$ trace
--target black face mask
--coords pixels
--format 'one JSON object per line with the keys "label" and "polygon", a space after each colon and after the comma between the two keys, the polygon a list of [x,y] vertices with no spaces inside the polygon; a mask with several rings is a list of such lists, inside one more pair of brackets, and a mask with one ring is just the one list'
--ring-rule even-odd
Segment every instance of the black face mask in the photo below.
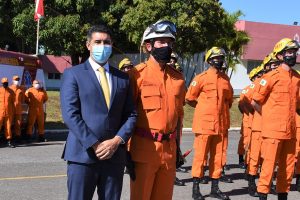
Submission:
{"label": "black face mask", "polygon": [[4,83],[2,84],[4,88],[7,88],[8,87],[8,83]]}
{"label": "black face mask", "polygon": [[224,61],[222,60],[212,60],[208,63],[210,64],[214,67],[218,69],[221,69],[224,63]]}
{"label": "black face mask", "polygon": [[291,55],[293,56],[284,56],[283,58],[283,62],[287,64],[289,67],[293,67],[296,63],[297,56],[295,55]]}
{"label": "black face mask", "polygon": [[172,48],[168,46],[164,47],[158,48],[153,47],[153,50],[151,51],[151,55],[154,57],[157,62],[162,63],[166,63],[170,62],[172,52]]}

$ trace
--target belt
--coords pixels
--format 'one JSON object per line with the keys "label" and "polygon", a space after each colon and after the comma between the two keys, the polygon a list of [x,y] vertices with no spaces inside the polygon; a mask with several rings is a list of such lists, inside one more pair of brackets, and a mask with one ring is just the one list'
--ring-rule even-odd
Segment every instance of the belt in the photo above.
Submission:
{"label": "belt", "polygon": [[167,133],[163,133],[153,132],[146,130],[142,128],[136,128],[135,134],[139,136],[151,139],[158,142],[167,141],[176,137],[176,131],[171,132]]}

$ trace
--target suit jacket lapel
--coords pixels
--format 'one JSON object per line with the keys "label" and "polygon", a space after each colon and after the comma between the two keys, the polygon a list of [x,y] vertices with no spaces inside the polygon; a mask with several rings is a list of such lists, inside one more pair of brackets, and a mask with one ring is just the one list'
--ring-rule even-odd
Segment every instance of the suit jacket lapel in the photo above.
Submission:
{"label": "suit jacket lapel", "polygon": [[90,76],[90,80],[86,80],[89,81],[91,81],[96,88],[97,88],[97,92],[99,93],[100,98],[102,98],[102,100],[98,103],[103,102],[103,106],[107,108],[105,101],[105,99],[102,89],[98,80],[93,69],[90,64],[88,60],[85,62],[85,66],[88,71]]}
{"label": "suit jacket lapel", "polygon": [[115,74],[115,70],[117,69],[114,69],[111,65],[110,68],[111,75],[112,85],[111,94],[110,103],[110,107],[112,104],[114,99],[114,95],[115,96],[118,85],[118,78]]}

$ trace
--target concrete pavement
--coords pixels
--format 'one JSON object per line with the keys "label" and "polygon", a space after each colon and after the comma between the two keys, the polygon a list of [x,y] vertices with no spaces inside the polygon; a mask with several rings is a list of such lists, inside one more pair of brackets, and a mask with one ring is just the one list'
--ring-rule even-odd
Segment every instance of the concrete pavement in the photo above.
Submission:
{"label": "concrete pavement", "polygon": [[[66,163],[60,159],[66,135],[64,132],[53,132],[45,134],[50,140],[46,143],[33,143],[29,145],[21,145],[14,149],[1,147],[0,150],[0,199],[9,200],[60,200],[67,199],[66,176]],[[228,162],[231,169],[225,172],[234,179],[234,183],[220,183],[221,190],[227,193],[234,200],[259,199],[251,197],[247,194],[247,183],[243,178],[243,170],[238,168],[237,169],[238,157],[236,153],[239,136],[238,130],[231,130],[229,136]],[[186,200],[191,199],[192,184],[190,173],[177,173],[177,176],[186,182],[186,186],[174,186],[173,200]],[[182,140],[182,152],[192,148],[194,134],[185,133]],[[122,195],[122,200],[129,200],[129,177],[125,174]],[[208,199],[212,199],[208,197],[210,190],[210,183],[207,185],[200,185],[201,192]],[[300,193],[292,190],[289,194],[289,199],[299,199]],[[187,158],[187,163],[183,166],[190,170],[191,167],[193,152]],[[273,195],[269,195],[269,199],[278,199]],[[94,199],[98,199],[95,194]],[[295,180],[292,181],[294,185]]]}

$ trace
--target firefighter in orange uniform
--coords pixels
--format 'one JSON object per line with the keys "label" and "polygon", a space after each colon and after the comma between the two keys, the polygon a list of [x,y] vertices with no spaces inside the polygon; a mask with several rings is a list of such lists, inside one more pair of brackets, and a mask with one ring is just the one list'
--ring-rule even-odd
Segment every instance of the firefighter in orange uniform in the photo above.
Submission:
{"label": "firefighter in orange uniform", "polygon": [[192,168],[193,186],[193,199],[199,200],[204,198],[200,192],[199,181],[204,175],[204,162],[210,152],[209,167],[209,174],[212,180],[211,192],[210,196],[222,199],[229,199],[229,197],[220,190],[218,185],[222,170],[222,160],[224,140],[224,136],[230,126],[228,116],[226,116],[227,110],[231,107],[233,100],[233,90],[227,75],[219,71],[223,65],[225,57],[225,51],[222,49],[217,47],[213,47],[205,54],[205,60],[210,66],[208,70],[196,76],[190,86],[186,95],[186,102],[193,107],[195,107],[192,130],[195,134],[194,147],[194,156]]}
{"label": "firefighter in orange uniform", "polygon": [[[222,171],[220,181],[222,182],[229,183],[233,183],[233,181],[230,177],[225,174],[225,169],[228,170],[230,169],[228,165],[227,164],[227,158],[228,140],[228,130],[230,127],[230,115],[229,110],[231,106],[229,103],[225,103],[225,107],[226,106],[229,108],[225,108],[226,113],[224,118],[228,120],[228,122],[226,123],[228,126],[223,135],[223,146],[222,163]],[[226,63],[224,63],[220,71],[222,73],[227,76],[227,71],[228,67]],[[233,89],[231,88],[232,89],[231,93],[233,94]],[[207,162],[205,159],[205,166]]]}
{"label": "firefighter in orange uniform", "polygon": [[158,21],[146,29],[143,35],[142,44],[146,52],[151,54],[147,62],[138,65],[129,72],[133,87],[138,114],[136,129],[131,139],[130,146],[130,153],[135,164],[136,180],[131,182],[131,189],[130,200],[171,200],[172,198],[176,167],[176,129],[178,122],[181,122],[185,91],[184,80],[182,74],[166,64],[170,61],[173,44],[175,40],[176,28],[172,22],[168,21]]}
{"label": "firefighter in orange uniform", "polygon": [[10,88],[14,93],[15,97],[14,108],[15,113],[14,114],[14,131],[16,142],[20,142],[21,136],[21,129],[22,111],[22,104],[24,101],[24,94],[22,89],[20,85],[19,87],[19,83],[20,77],[18,76],[13,76],[12,83],[12,84],[10,87]]}
{"label": "firefighter in orange uniform", "polygon": [[250,196],[254,196],[257,197],[258,195],[256,191],[255,177],[257,174],[258,163],[260,156],[260,146],[261,142],[260,138],[261,126],[261,114],[254,110],[251,104],[252,97],[256,88],[259,87],[259,83],[261,79],[262,74],[263,76],[264,69],[263,65],[256,67],[256,71],[255,80],[251,84],[248,90],[249,90],[245,95],[245,99],[248,99],[245,101],[249,102],[252,111],[249,110],[249,114],[250,113],[252,112],[251,117],[249,124],[251,126],[249,136],[248,134],[249,140],[247,146],[247,158],[248,158],[246,174],[248,179],[248,191],[250,195]]}
{"label": "firefighter in orange uniform", "polygon": [[299,111],[299,107],[296,105],[300,102],[298,97],[299,93],[300,75],[294,70],[291,68],[296,64],[297,54],[299,47],[299,43],[288,38],[284,38],[275,45],[273,52],[276,57],[280,62],[278,68],[266,74],[260,82],[259,90],[254,92],[252,103],[253,107],[260,113],[262,113],[262,128],[263,162],[257,188],[260,199],[267,199],[267,195],[270,190],[270,186],[274,169],[277,163],[278,165],[276,191],[277,191],[279,200],[287,199],[288,194],[294,171],[296,133],[295,110]]}
{"label": "firefighter in orange uniform", "polygon": [[[256,175],[257,177],[258,169],[261,159],[261,150],[262,146],[261,129],[262,123],[261,125],[262,119],[261,115],[259,112],[255,111],[253,115],[251,128],[251,132],[249,150],[249,160],[247,172],[248,174],[248,191],[250,196],[253,196],[258,197],[255,180]],[[267,56],[265,58],[262,64],[262,65],[257,68],[257,77],[254,82],[250,88],[252,90],[251,94],[247,96],[248,101],[251,103],[254,92],[259,91],[260,87],[261,75],[262,77],[264,73],[268,73],[271,70],[276,69],[277,63],[278,61],[272,52]]]}
{"label": "firefighter in orange uniform", "polygon": [[33,83],[33,87],[29,88],[25,93],[27,103],[28,102],[29,106],[28,121],[27,130],[26,134],[29,139],[31,138],[34,124],[37,122],[39,139],[37,139],[41,142],[45,142],[47,141],[44,136],[44,111],[43,104],[49,99],[45,90],[41,88],[41,85],[38,80],[34,80]]}
{"label": "firefighter in orange uniform", "polygon": [[[238,107],[240,111],[243,115],[241,129],[240,133],[241,135],[238,146],[239,163],[239,167],[245,170],[249,160],[249,156],[245,155],[248,154],[245,149],[249,148],[251,130],[252,116],[253,112],[254,112],[250,102],[249,101],[245,96],[250,94],[247,94],[254,91],[249,89],[252,87],[252,83],[251,84],[245,87],[242,91],[240,95],[239,104],[238,102]],[[249,74],[249,78],[251,82],[252,82],[256,79],[257,75],[257,68],[253,68]]]}
{"label": "firefighter in orange uniform", "polygon": [[13,118],[14,108],[14,96],[13,92],[8,86],[8,79],[5,77],[4,76],[1,80],[1,82],[3,87],[0,88],[0,131],[2,127],[2,124],[4,127],[5,137],[7,141],[7,146],[11,148],[13,148],[15,147],[13,143],[12,142],[12,137],[11,126]]}

